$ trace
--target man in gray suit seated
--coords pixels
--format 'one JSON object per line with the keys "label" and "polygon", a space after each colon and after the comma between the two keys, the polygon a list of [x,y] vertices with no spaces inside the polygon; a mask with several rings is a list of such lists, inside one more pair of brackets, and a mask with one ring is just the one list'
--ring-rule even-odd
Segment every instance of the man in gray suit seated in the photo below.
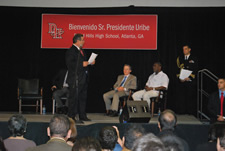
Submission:
{"label": "man in gray suit seated", "polygon": [[71,151],[72,149],[73,148],[66,143],[67,139],[70,138],[71,133],[70,126],[70,122],[68,118],[64,115],[54,115],[50,121],[49,127],[47,129],[47,133],[50,138],[50,140],[45,144],[32,148],[27,149],[26,151]]}
{"label": "man in gray suit seated", "polygon": [[[132,70],[131,71],[131,66],[127,64],[125,64],[123,70],[124,75],[119,75],[116,82],[113,87],[114,87],[114,90],[112,90],[104,94],[103,97],[105,103],[106,109],[106,115],[109,116],[113,117],[119,115],[117,114],[118,112],[119,98],[124,96],[129,95],[129,90],[132,89],[136,89],[137,85],[137,79],[135,75],[130,74]],[[112,102],[111,104],[111,99],[113,99]]]}

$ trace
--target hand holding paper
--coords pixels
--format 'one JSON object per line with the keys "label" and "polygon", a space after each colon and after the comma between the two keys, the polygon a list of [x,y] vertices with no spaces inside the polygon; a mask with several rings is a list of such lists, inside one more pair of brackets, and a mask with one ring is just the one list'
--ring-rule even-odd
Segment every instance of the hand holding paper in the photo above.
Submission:
{"label": "hand holding paper", "polygon": [[184,79],[189,77],[191,75],[192,71],[184,69],[181,69],[181,70],[180,74],[179,79],[184,80]]}
{"label": "hand holding paper", "polygon": [[90,64],[95,61],[95,60],[98,55],[99,54],[92,53],[88,61],[89,65]]}

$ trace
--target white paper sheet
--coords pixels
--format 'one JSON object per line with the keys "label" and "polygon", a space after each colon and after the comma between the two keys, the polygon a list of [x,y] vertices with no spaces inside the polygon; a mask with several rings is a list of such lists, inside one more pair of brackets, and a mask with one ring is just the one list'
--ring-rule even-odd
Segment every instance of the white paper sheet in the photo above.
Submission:
{"label": "white paper sheet", "polygon": [[94,60],[95,60],[98,55],[99,54],[92,53],[88,61],[90,65]]}
{"label": "white paper sheet", "polygon": [[184,69],[181,69],[180,76],[179,78],[182,80],[184,80],[184,79],[189,77],[191,75],[192,71]]}

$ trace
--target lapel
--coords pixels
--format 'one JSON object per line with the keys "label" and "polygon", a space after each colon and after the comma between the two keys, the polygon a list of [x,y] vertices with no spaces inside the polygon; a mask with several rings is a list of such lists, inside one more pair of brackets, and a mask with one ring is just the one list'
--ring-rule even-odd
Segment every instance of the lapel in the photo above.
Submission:
{"label": "lapel", "polygon": [[129,81],[130,81],[132,77],[131,73],[125,82],[124,85],[125,86],[128,82]]}

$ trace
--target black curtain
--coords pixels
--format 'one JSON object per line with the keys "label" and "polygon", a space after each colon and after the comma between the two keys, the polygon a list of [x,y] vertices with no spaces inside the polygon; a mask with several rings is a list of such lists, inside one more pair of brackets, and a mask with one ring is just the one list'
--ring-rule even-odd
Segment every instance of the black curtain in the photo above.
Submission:
{"label": "black curtain", "polygon": [[1,20],[0,27],[0,39],[1,43],[0,48],[0,71],[1,69],[0,82],[1,86],[0,91],[0,111],[18,111],[17,90],[17,78],[39,78],[44,91],[44,103],[47,107],[47,111],[51,111],[51,98],[52,94],[50,89],[52,81],[52,77],[56,74],[59,69],[65,67],[65,60],[64,56],[66,49],[40,49],[41,37],[41,17],[42,13],[68,14],[88,14],[92,15],[101,14],[158,14],[158,50],[87,50],[89,55],[93,51],[99,54],[96,65],[90,68],[90,72],[87,109],[88,112],[104,112],[105,107],[103,102],[102,95],[110,89],[116,80],[117,76],[122,73],[122,68],[125,63],[130,64],[133,68],[133,74],[138,77],[139,88],[143,88],[148,77],[152,72],[152,66],[154,62],[160,60],[163,64],[163,70],[169,76],[170,80],[168,96],[168,108],[173,108],[175,101],[176,59],[178,55],[182,53],[182,45],[188,43],[192,46],[192,54],[197,55],[199,62],[199,69],[207,68],[218,76],[225,76],[225,66],[224,62],[225,50],[225,7],[209,8],[211,7],[201,8],[193,8],[135,7],[99,8],[34,8],[12,7],[0,7]]}

